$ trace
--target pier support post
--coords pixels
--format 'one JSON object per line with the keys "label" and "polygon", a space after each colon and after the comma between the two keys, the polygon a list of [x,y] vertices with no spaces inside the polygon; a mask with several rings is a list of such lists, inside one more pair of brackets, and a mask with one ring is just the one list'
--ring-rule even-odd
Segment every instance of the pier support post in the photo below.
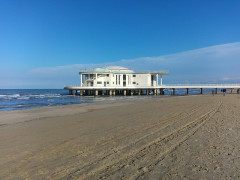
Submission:
{"label": "pier support post", "polygon": [[88,96],[92,95],[91,94],[91,90],[88,90]]}
{"label": "pier support post", "polygon": [[69,90],[69,95],[72,95],[73,94],[72,90]]}
{"label": "pier support post", "polygon": [[139,88],[138,93],[138,95],[141,95],[141,90]]}
{"label": "pier support post", "polygon": [[159,89],[155,90],[157,91],[157,95],[159,95]]}
{"label": "pier support post", "polygon": [[172,96],[175,95],[175,88],[172,88],[171,90],[171,94]]}
{"label": "pier support post", "polygon": [[80,96],[83,96],[83,91],[85,90],[80,90]]}
{"label": "pier support post", "polygon": [[200,94],[203,94],[203,90],[204,89],[200,88]]}
{"label": "pier support post", "polygon": [[104,90],[102,90],[102,96],[104,96]]}
{"label": "pier support post", "polygon": [[149,95],[149,90],[147,88],[146,93],[146,95]]}
{"label": "pier support post", "polygon": [[114,97],[116,93],[116,90],[113,90],[112,94],[113,94]]}
{"label": "pier support post", "polygon": [[164,89],[161,88],[160,91],[160,95],[164,95]]}
{"label": "pier support post", "polygon": [[217,88],[215,88],[215,94],[217,94]]}
{"label": "pier support post", "polygon": [[149,94],[150,96],[152,92],[151,91],[153,90],[149,90]]}
{"label": "pier support post", "polygon": [[189,89],[187,87],[185,90],[185,95],[189,95],[188,94]]}
{"label": "pier support post", "polygon": [[158,90],[154,89],[154,95],[157,95],[157,91]]}
{"label": "pier support post", "polygon": [[231,91],[231,95],[233,91],[233,90],[232,88]]}
{"label": "pier support post", "polygon": [[109,90],[109,95],[112,96],[112,90]]}
{"label": "pier support post", "polygon": [[123,93],[124,96],[126,96],[126,90],[124,90]]}
{"label": "pier support post", "polygon": [[132,97],[134,93],[134,90],[131,90],[130,93]]}
{"label": "pier support post", "polygon": [[95,96],[98,96],[98,90],[95,90]]}

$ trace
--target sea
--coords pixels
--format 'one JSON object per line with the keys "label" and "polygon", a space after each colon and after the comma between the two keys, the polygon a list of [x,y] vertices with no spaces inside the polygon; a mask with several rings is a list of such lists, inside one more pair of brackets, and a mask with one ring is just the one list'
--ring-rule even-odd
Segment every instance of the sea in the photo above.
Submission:
{"label": "sea", "polygon": [[[158,98],[164,97],[162,96],[119,96],[74,96],[68,94],[68,90],[60,89],[0,89],[0,111],[6,111],[17,110],[37,108],[41,107],[58,106],[66,105],[71,104],[76,104],[89,103],[109,101],[118,101],[134,99]],[[175,95],[181,96],[185,95],[185,89],[176,89]],[[189,89],[189,95],[201,94],[199,89]],[[203,89],[203,93],[206,94],[211,93],[211,89]],[[164,96],[168,96],[172,93],[166,88]]]}

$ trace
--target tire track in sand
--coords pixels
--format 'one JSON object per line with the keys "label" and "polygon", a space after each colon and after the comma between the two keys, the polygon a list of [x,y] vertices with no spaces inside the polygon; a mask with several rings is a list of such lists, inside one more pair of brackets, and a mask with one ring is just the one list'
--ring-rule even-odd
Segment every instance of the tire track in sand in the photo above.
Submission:
{"label": "tire track in sand", "polygon": [[[150,154],[155,156],[154,158],[155,160],[148,164],[143,167],[137,168],[138,170],[136,174],[132,175],[131,179],[135,179],[151,171],[154,167],[157,164],[166,157],[166,155],[172,152],[186,140],[196,132],[204,123],[206,123],[209,118],[215,114],[221,105],[221,102],[217,109],[214,108],[198,118],[193,121],[162,137],[158,138],[136,150],[129,153],[125,155],[112,164],[106,167],[100,167],[95,169],[91,171],[87,174],[82,176],[81,170],[79,169],[71,173],[66,177],[70,178],[77,177],[81,176],[81,178],[91,179],[92,178],[96,178],[100,179],[109,177],[115,174],[118,170],[118,172],[124,168],[129,168],[129,166],[135,166],[134,161],[141,159],[146,156],[148,156],[152,149],[158,148],[164,145],[164,142],[169,142],[175,139],[179,136],[183,137],[174,144],[169,147],[163,152],[159,154]],[[187,134],[183,136],[180,135],[186,132]]]}
{"label": "tire track in sand", "polygon": [[[163,117],[165,118],[160,121],[154,122],[154,125],[153,123],[149,123],[149,127],[145,124],[132,129],[129,129],[128,131],[115,136],[115,137],[110,138],[105,141],[101,143],[99,142],[95,144],[95,145],[85,149],[84,152],[82,152],[71,157],[72,159],[77,158],[80,156],[83,156],[88,157],[93,155],[97,152],[100,157],[89,163],[81,167],[76,170],[76,166],[74,165],[71,166],[66,169],[63,169],[69,171],[71,168],[72,173],[75,173],[81,169],[80,171],[84,169],[100,162],[109,157],[113,155],[116,155],[116,151],[120,151],[136,144],[142,140],[157,133],[162,130],[170,126],[175,123],[177,118],[179,122],[180,121],[194,114],[198,111],[200,106],[196,105],[190,112],[187,111],[171,114],[171,116]],[[141,132],[147,130],[151,130],[151,132],[146,134],[147,135],[142,136],[135,141],[130,143],[131,144],[125,144],[121,147],[117,147],[117,149],[112,151],[111,153],[105,154],[105,152],[99,154],[99,149],[102,148],[107,145],[112,143],[114,141],[121,141],[130,137],[136,135]],[[59,173],[64,174],[62,170],[55,172],[50,176],[59,176]],[[152,131],[152,128],[157,128],[159,124],[160,125],[167,122],[166,126],[162,126],[162,127]],[[70,161],[72,162],[73,161],[69,159],[66,161]],[[59,166],[63,165],[64,164],[59,164]],[[85,156],[85,152],[88,152]]]}

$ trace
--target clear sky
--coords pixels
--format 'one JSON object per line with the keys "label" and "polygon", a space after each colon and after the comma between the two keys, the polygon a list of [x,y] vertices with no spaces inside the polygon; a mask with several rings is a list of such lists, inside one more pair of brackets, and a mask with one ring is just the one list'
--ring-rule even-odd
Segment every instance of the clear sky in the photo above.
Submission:
{"label": "clear sky", "polygon": [[[194,57],[187,55],[188,59],[178,59],[178,55],[191,50],[203,52],[202,48],[209,48],[215,52],[216,47],[224,51],[221,47],[227,47],[227,52],[218,59],[225,62],[230,61],[234,69],[240,63],[239,47],[240,37],[240,0],[173,0],[169,1],[163,0],[150,1],[136,0],[94,0],[90,1],[70,0],[1,0],[0,5],[0,88],[61,88],[68,83],[79,84],[78,70],[82,67],[110,64],[124,65],[144,70],[147,63],[143,58],[165,57],[165,61],[175,53],[175,60],[180,64],[192,62],[191,59],[196,59],[196,53]],[[191,78],[184,76],[184,72],[173,65],[159,62],[156,69],[166,69],[172,72],[171,80],[180,76],[192,82]],[[217,78],[221,80],[240,79],[240,75],[232,73],[230,66],[223,75],[218,72],[209,75],[212,79]],[[215,72],[216,67],[211,65],[212,54],[207,50],[197,58],[198,64],[201,60],[213,67],[207,72]],[[191,77],[191,71],[196,78],[197,76],[195,69],[201,71],[198,67],[187,66],[188,76]],[[144,62],[141,68],[137,65],[139,61]],[[209,62],[205,62],[203,58],[208,55]],[[128,63],[123,64],[123,59]],[[222,65],[220,69],[226,67]]]}

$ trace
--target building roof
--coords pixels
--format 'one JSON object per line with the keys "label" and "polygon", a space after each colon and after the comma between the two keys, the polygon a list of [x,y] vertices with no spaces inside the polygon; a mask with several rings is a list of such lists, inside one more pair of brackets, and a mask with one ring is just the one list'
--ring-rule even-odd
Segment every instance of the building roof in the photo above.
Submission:
{"label": "building roof", "polygon": [[120,66],[107,66],[103,68],[105,68],[111,70],[128,70],[130,69]]}
{"label": "building roof", "polygon": [[99,73],[105,73],[103,74],[111,73],[115,73],[117,74],[122,73],[126,73],[143,74],[156,74],[167,75],[168,73],[168,71],[160,71],[148,72],[144,72],[138,73],[140,72],[135,72],[132,70],[125,67],[119,66],[105,66],[107,67],[97,68],[93,68],[93,70],[91,71],[80,71],[79,74],[85,73],[83,74]]}

